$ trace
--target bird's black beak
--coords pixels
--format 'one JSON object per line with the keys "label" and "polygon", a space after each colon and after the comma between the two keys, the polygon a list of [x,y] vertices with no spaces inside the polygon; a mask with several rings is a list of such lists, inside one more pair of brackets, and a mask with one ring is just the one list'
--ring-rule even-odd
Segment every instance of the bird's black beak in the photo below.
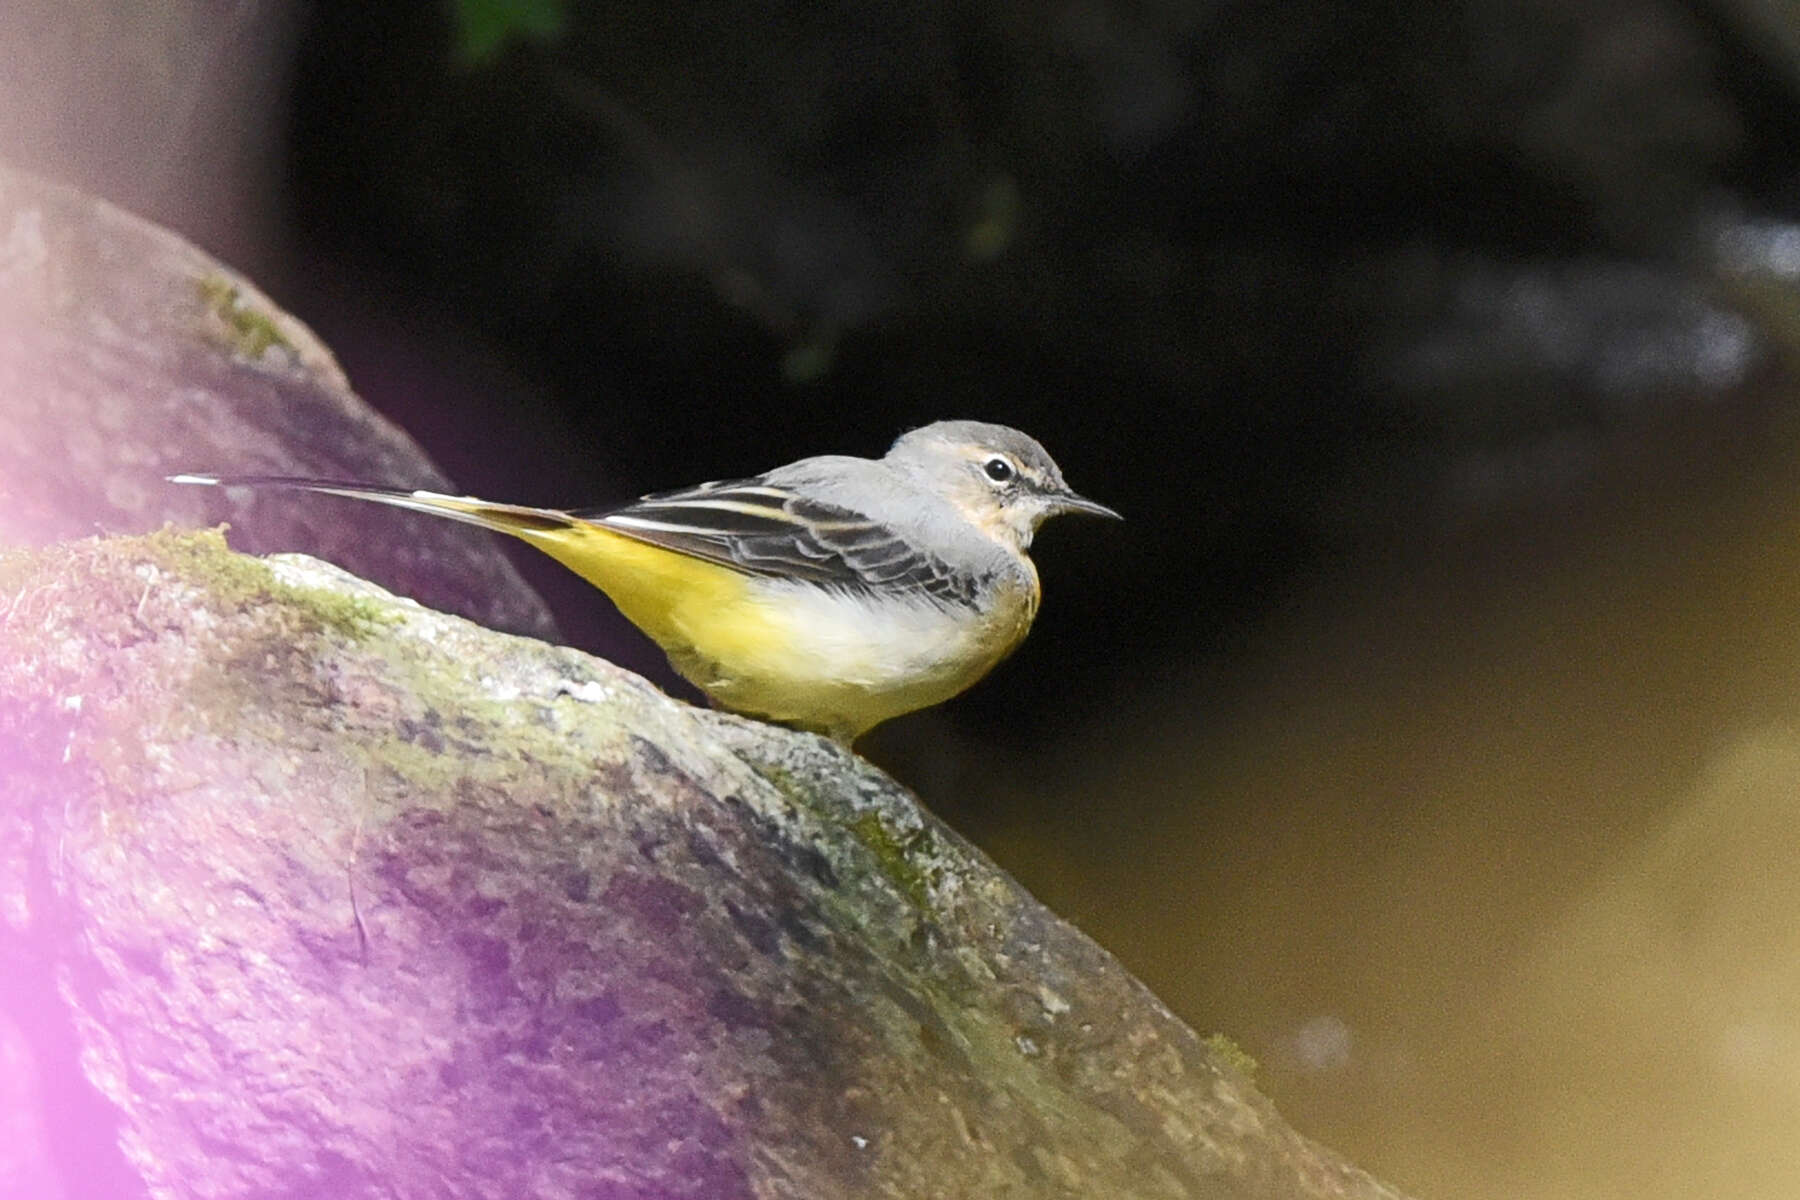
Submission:
{"label": "bird's black beak", "polygon": [[1058,513],[1077,513],[1119,520],[1123,520],[1122,515],[1111,508],[1071,492],[1062,492],[1053,497],[1054,510]]}

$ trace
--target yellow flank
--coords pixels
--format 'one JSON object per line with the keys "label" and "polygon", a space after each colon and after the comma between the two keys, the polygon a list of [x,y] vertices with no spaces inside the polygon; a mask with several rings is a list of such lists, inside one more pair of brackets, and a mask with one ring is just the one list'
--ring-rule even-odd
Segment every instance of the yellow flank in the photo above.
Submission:
{"label": "yellow flank", "polygon": [[511,530],[605,592],[624,616],[669,652],[692,648],[715,660],[734,660],[764,644],[780,632],[752,605],[747,604],[750,580],[745,574],[695,557],[646,543],[595,524],[584,524],[552,531]]}
{"label": "yellow flank", "polygon": [[1021,588],[1016,596],[1002,596],[986,618],[956,617],[931,600],[874,602],[865,597],[791,581],[769,580],[641,541],[593,523],[549,530],[512,525],[490,508],[494,524],[544,551],[605,592],[624,616],[664,648],[676,670],[725,708],[822,732],[846,742],[889,718],[943,701],[967,688],[1012,651],[1028,629],[1036,606],[1035,588]]}

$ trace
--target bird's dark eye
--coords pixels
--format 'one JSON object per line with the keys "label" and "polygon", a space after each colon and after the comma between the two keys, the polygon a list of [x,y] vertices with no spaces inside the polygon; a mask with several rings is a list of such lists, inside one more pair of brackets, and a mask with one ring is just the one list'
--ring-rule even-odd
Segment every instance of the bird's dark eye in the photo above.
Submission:
{"label": "bird's dark eye", "polygon": [[998,456],[988,459],[983,468],[988,478],[997,483],[1003,483],[1011,480],[1015,474],[1015,470],[1009,461],[1002,457]]}

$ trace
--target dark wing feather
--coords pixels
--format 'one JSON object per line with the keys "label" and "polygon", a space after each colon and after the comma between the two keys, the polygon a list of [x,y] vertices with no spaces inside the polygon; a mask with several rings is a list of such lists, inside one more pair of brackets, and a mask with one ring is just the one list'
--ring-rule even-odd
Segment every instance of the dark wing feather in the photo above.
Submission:
{"label": "dark wing feather", "polygon": [[572,514],[636,539],[757,575],[808,580],[819,584],[877,592],[919,592],[945,602],[972,604],[975,597],[974,581],[955,573],[941,559],[917,548],[894,530],[853,511],[810,499],[760,478],[709,483],[684,490],[654,494],[624,508]]}

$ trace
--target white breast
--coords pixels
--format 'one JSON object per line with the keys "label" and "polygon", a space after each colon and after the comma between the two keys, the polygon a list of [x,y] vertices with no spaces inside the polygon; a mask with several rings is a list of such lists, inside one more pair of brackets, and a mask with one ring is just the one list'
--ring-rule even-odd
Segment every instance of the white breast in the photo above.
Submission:
{"label": "white breast", "polygon": [[879,691],[983,670],[998,656],[993,645],[994,623],[966,606],[945,604],[925,596],[877,597],[793,581],[771,581],[759,587],[758,601],[769,606],[773,620],[790,630],[787,646],[769,648],[781,661],[769,665],[781,675]]}
{"label": "white breast", "polygon": [[883,720],[946,700],[974,683],[1010,651],[1026,633],[1035,610],[1036,589],[1027,585],[994,587],[979,610],[917,594],[876,596],[796,581],[759,578],[749,581],[739,614],[728,620],[700,619],[685,644],[666,645],[675,668],[725,707],[827,733],[847,743]]}

